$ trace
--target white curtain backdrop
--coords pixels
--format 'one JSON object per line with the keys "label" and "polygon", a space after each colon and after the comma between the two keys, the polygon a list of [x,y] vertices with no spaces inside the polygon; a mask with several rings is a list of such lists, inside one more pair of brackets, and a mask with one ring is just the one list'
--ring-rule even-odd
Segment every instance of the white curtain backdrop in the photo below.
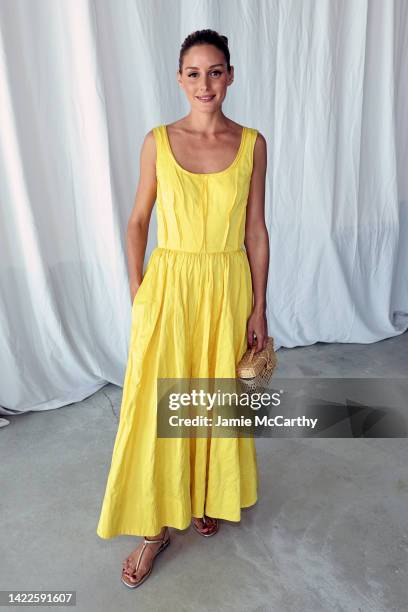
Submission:
{"label": "white curtain backdrop", "polygon": [[[223,107],[225,113],[239,123],[259,129],[268,141],[266,216],[270,240],[270,272],[268,286],[268,333],[275,337],[276,348],[310,345],[316,342],[371,343],[405,332],[408,321],[408,2],[395,0],[228,0],[0,0],[0,402],[2,415],[51,409],[84,399],[109,382],[122,386],[126,366],[131,310],[125,243],[127,221],[133,204],[139,173],[139,153],[144,136],[152,127],[184,116],[190,108],[176,82],[179,48],[186,35],[197,29],[212,28],[228,36],[236,76]],[[156,213],[153,209],[145,266],[156,243]]]}

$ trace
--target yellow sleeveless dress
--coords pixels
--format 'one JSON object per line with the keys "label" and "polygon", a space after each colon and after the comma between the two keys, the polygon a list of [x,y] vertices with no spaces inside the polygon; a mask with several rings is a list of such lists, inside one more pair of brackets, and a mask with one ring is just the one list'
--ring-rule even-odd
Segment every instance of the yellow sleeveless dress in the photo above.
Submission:
{"label": "yellow sleeveless dress", "polygon": [[224,171],[202,174],[189,172],[179,165],[172,152],[165,124],[153,128],[157,152],[157,246],[152,252],[142,281],[132,305],[132,321],[127,368],[124,381],[120,417],[97,533],[102,538],[111,538],[121,534],[136,535],[156,535],[165,525],[182,530],[190,524],[192,517],[208,516],[239,522],[242,509],[257,502],[258,473],[254,438],[160,438],[156,436],[157,378],[235,378],[237,364],[247,347],[247,321],[252,309],[252,282],[249,264],[244,245],[246,210],[253,165],[253,151],[258,131],[244,126],[238,152],[232,164]]}

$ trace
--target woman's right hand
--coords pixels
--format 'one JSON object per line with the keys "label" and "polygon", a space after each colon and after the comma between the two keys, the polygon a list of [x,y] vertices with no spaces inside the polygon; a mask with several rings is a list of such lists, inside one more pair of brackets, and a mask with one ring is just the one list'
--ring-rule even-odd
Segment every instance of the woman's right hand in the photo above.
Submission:
{"label": "woman's right hand", "polygon": [[131,302],[133,304],[135,298],[138,290],[140,286],[141,283],[137,285],[135,285],[130,288]]}

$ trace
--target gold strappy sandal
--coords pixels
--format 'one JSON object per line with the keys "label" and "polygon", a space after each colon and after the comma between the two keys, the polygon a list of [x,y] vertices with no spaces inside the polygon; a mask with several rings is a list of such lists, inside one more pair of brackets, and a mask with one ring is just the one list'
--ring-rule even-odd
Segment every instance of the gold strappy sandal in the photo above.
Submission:
{"label": "gold strappy sandal", "polygon": [[206,533],[199,528],[194,521],[194,519],[192,522],[194,529],[201,535],[205,537],[209,537],[214,535],[218,532],[219,528],[219,526],[218,519],[214,518],[205,516],[201,517],[193,517],[196,518],[201,518],[204,524],[204,528],[205,528],[209,529],[209,525],[206,527],[206,523],[209,523],[207,519],[210,518],[214,521],[215,521],[215,524],[213,529],[210,533]]}
{"label": "gold strappy sandal", "polygon": [[[140,552],[133,574],[136,572],[139,567],[142,556],[148,544],[157,543],[161,543],[161,546],[157,550],[152,559],[150,568],[142,578],[137,582],[132,583],[125,580],[125,568],[122,569],[122,573],[121,580],[126,586],[133,589],[141,585],[149,576],[152,572],[155,560],[159,553],[163,551],[170,543],[170,536],[168,533],[168,527],[166,527],[162,538],[159,539],[149,540],[145,537],[143,546]],[[166,534],[168,536],[166,539]]]}

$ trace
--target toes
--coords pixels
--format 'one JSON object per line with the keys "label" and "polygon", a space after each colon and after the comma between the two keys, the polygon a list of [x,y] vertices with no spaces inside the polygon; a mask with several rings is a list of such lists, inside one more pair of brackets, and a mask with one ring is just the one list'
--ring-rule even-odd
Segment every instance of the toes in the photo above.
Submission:
{"label": "toes", "polygon": [[123,566],[123,573],[126,574],[127,577],[131,577],[135,570],[135,568],[130,559],[128,559],[124,561]]}
{"label": "toes", "polygon": [[208,531],[214,531],[216,528],[217,524],[215,519],[207,519],[206,522],[205,529]]}
{"label": "toes", "polygon": [[128,578],[130,582],[134,583],[138,581],[136,577],[137,576],[131,575],[133,574],[128,574],[127,577]]}
{"label": "toes", "polygon": [[135,575],[135,573],[131,571],[132,572],[125,572],[125,575],[128,580],[133,583],[139,582],[140,581],[142,576],[140,576],[137,572]]}
{"label": "toes", "polygon": [[194,518],[194,522],[197,527],[202,533],[206,534],[216,529],[216,519],[211,518],[206,516],[205,519],[205,523],[202,518],[198,519]]}
{"label": "toes", "polygon": [[134,575],[134,570],[130,569],[124,570],[123,573],[126,578],[131,581],[135,583],[136,579]]}
{"label": "toes", "polygon": [[130,562],[131,561],[125,561],[122,566],[125,571],[132,571],[132,566]]}

